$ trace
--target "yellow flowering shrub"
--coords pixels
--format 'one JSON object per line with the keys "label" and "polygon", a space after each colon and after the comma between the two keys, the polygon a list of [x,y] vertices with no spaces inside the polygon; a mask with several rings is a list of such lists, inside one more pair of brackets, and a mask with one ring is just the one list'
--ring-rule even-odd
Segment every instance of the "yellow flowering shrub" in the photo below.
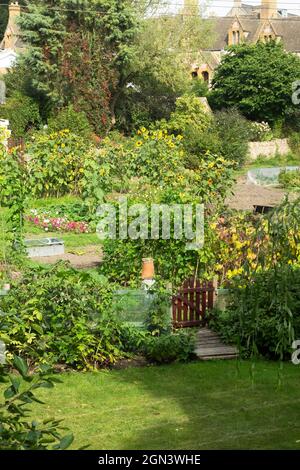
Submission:
{"label": "yellow flowering shrub", "polygon": [[300,268],[300,217],[295,212],[300,207],[299,203],[285,203],[277,208],[274,213],[267,216],[237,213],[215,217],[210,222],[210,232],[211,237],[207,242],[210,250],[214,255],[214,265],[211,273],[217,275],[221,284],[230,283],[240,279],[241,284],[247,283],[254,272],[261,272],[280,265],[288,265]]}
{"label": "yellow flowering shrub", "polygon": [[4,127],[0,126],[0,146],[6,146],[7,141],[10,137],[12,132]]}
{"label": "yellow flowering shrub", "polygon": [[48,134],[35,134],[26,149],[32,194],[37,197],[60,196],[70,193],[77,194],[80,190],[80,184],[84,171],[84,163],[86,156],[89,152],[89,148],[82,138],[73,134],[68,129]]}

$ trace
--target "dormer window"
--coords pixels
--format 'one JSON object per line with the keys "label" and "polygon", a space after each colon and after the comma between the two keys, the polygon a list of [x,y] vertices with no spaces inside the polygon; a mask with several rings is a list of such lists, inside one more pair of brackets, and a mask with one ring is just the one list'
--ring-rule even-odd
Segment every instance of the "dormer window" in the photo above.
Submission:
{"label": "dormer window", "polygon": [[238,30],[234,31],[232,31],[232,44],[235,45],[239,44],[240,42],[240,31]]}
{"label": "dormer window", "polygon": [[269,42],[273,39],[274,39],[272,35],[264,35],[264,42]]}

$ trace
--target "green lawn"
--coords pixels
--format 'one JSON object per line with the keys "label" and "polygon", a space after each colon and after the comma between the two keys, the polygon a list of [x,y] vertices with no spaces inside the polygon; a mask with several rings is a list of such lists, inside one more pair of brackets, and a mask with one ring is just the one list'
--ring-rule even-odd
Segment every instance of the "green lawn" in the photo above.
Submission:
{"label": "green lawn", "polygon": [[[51,238],[58,238],[63,240],[67,251],[70,251],[70,249],[82,248],[91,245],[101,245],[101,242],[99,238],[96,233],[86,233],[80,234],[76,233],[56,232],[46,232],[42,230],[37,228],[33,228],[33,230],[27,229],[25,237],[29,239],[46,238],[50,237]],[[26,228],[30,224],[26,224]]]}
{"label": "green lawn", "polygon": [[299,378],[300,368],[289,364],[284,365],[282,386],[278,384],[279,363],[262,362],[255,364],[254,384],[251,378],[251,362],[244,362],[240,366],[234,361],[220,361],[218,362],[197,362],[184,365],[178,365],[83,373],[71,373],[62,375],[63,382],[54,389],[40,391],[38,395],[46,401],[46,405],[34,405],[34,415],[42,418],[53,416],[65,419],[65,423],[75,434],[74,449],[88,443],[91,449],[259,449],[300,449],[300,411]]}

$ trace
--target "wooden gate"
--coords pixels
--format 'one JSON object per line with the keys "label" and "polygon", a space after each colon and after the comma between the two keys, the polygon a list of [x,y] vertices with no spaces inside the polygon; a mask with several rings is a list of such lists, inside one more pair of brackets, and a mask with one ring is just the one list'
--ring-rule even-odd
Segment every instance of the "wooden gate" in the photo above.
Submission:
{"label": "wooden gate", "polygon": [[206,322],[206,316],[207,310],[213,309],[214,301],[214,296],[215,290],[213,282],[202,282],[193,278],[192,278],[185,281],[183,285],[179,290],[177,294],[173,296],[172,301],[173,325],[176,328],[190,327],[204,325]]}
{"label": "wooden gate", "polygon": [[25,140],[22,138],[16,138],[10,137],[8,140],[8,148],[11,149],[15,147],[19,147],[22,151],[24,151],[25,145]]}

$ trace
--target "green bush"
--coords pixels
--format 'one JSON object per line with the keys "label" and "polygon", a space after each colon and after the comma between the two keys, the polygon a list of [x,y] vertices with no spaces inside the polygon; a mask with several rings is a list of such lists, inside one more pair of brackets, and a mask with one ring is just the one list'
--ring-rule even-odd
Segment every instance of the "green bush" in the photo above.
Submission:
{"label": "green bush", "polygon": [[25,272],[21,280],[14,284],[9,294],[1,300],[3,313],[0,317],[0,339],[6,343],[9,354],[20,354],[33,363],[63,364],[81,369],[113,363],[121,356],[118,324],[112,320],[112,286],[96,274],[74,271],[63,264],[59,264],[50,269],[44,268],[38,268]]}
{"label": "green bush", "polygon": [[38,371],[30,375],[26,362],[18,356],[14,356],[11,366],[20,374],[10,374],[8,366],[0,366],[0,383],[8,384],[8,388],[4,390],[4,399],[0,406],[0,450],[64,450],[68,448],[73,441],[73,434],[62,436],[60,431],[66,431],[61,425],[61,420],[47,419],[40,423],[33,420],[30,413],[29,405],[35,402],[43,403],[35,396],[35,391],[41,388],[53,388],[56,383],[60,382],[57,378],[53,377],[47,369]]}
{"label": "green bush", "polygon": [[172,328],[170,310],[170,292],[168,292],[163,288],[161,289],[154,289],[152,294],[153,298],[148,312],[148,316],[146,320],[146,326],[149,332],[154,336],[159,336],[163,334],[170,333]]}
{"label": "green bush", "polygon": [[166,130],[170,133],[180,134],[184,135],[186,131],[192,127],[195,133],[201,134],[209,128],[213,120],[213,116],[204,106],[199,97],[191,94],[186,94],[176,99],[176,109],[171,115],[169,120],[158,123],[160,128]]}
{"label": "green bush", "polygon": [[166,330],[157,336],[155,331],[152,332],[127,325],[122,327],[120,335],[124,351],[145,356],[149,361],[159,364],[178,362],[187,362],[194,357],[195,343],[195,333],[188,330],[179,330],[174,333]]}
{"label": "green bush", "polygon": [[283,170],[279,175],[278,182],[279,180],[280,185],[287,189],[296,189],[300,190],[300,170],[291,171]]}
{"label": "green bush", "polygon": [[198,97],[206,97],[209,91],[208,85],[206,81],[203,80],[198,78],[197,80],[197,78],[193,80],[192,79],[190,89],[190,93]]}
{"label": "green bush", "polygon": [[250,135],[249,122],[241,115],[237,109],[233,108],[232,109],[220,111],[215,113],[215,117],[216,125],[221,143],[221,152],[226,159],[236,162],[240,166],[242,166],[246,159],[248,150],[248,143]]}
{"label": "green bush", "polygon": [[58,132],[63,130],[68,129],[71,133],[81,137],[86,140],[91,140],[92,129],[87,118],[85,113],[82,111],[76,111],[71,104],[69,106],[61,110],[56,114],[51,116],[48,120],[48,133]]}
{"label": "green bush", "polygon": [[268,123],[266,122],[249,122],[249,126],[250,138],[251,141],[257,141],[261,142],[268,141],[272,140],[273,136],[272,130]]}
{"label": "green bush", "polygon": [[300,338],[300,270],[287,265],[258,273],[254,277],[244,288],[237,288],[232,290],[232,303],[226,312],[215,312],[210,322],[210,326],[218,331],[226,341],[240,345],[245,355],[249,356],[257,353],[269,358],[281,358],[290,359],[291,350],[293,340]]}
{"label": "green bush", "polygon": [[296,155],[300,156],[300,132],[292,132],[289,137],[288,142],[291,149]]}
{"label": "green bush", "polygon": [[185,131],[183,143],[186,153],[184,159],[184,163],[186,167],[190,169],[195,170],[199,169],[201,162],[205,157],[207,153],[220,155],[222,152],[222,144],[220,139],[215,121],[212,121],[207,129],[203,132],[199,133],[194,126],[188,126]]}
{"label": "green bush", "polygon": [[149,360],[159,364],[175,362],[186,362],[192,358],[194,354],[195,344],[194,336],[189,332],[181,330],[173,334],[166,334],[156,337],[149,337],[145,345],[145,354],[148,359]]}
{"label": "green bush", "polygon": [[33,128],[38,127],[41,123],[41,118],[39,112],[39,107],[37,103],[30,97],[23,94],[19,92],[15,92],[9,97],[7,99],[5,104],[0,106],[0,114],[1,118],[8,119],[10,122],[10,128],[12,132],[12,137],[16,138],[20,138],[25,136],[26,132]]}
{"label": "green bush", "polygon": [[123,324],[120,329],[120,341],[122,345],[121,347],[124,352],[129,353],[140,355],[144,354],[145,349],[145,345],[150,334],[146,329],[133,326],[129,324]]}

